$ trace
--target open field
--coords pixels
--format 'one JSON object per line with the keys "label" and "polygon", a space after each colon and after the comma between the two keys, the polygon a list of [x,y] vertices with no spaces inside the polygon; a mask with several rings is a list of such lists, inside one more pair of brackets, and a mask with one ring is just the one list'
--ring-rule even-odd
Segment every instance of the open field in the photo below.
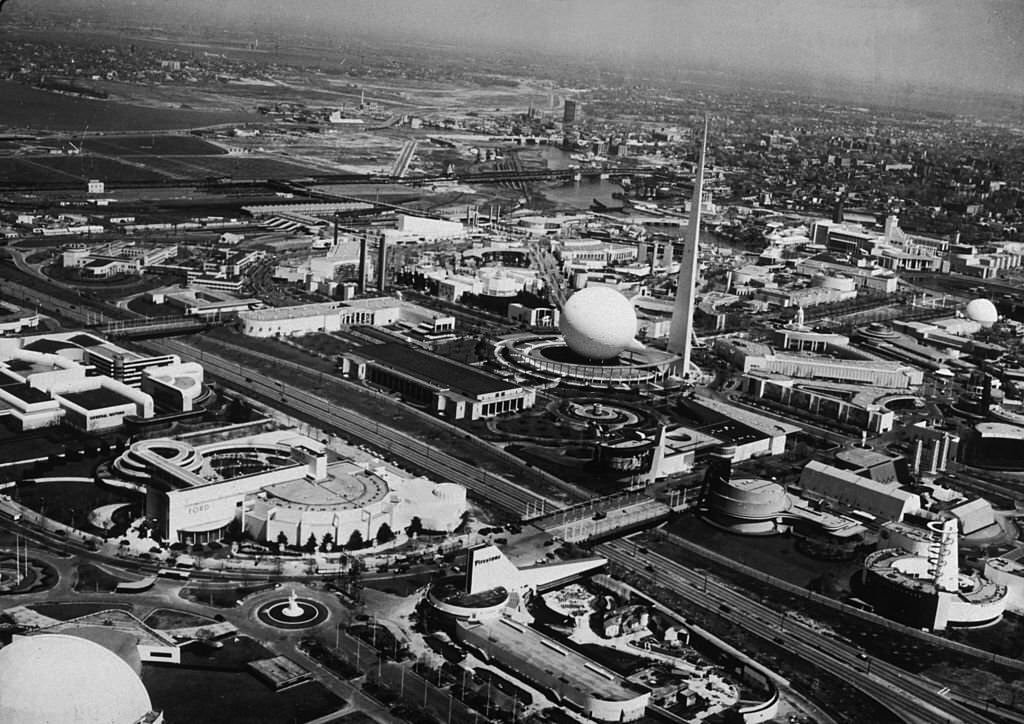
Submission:
{"label": "open field", "polygon": [[154,156],[177,155],[224,155],[226,150],[193,135],[178,134],[170,135],[142,135],[91,137],[83,139],[79,145],[87,152],[118,156]]}
{"label": "open field", "polygon": [[227,177],[235,179],[298,178],[324,174],[323,170],[275,158],[244,156],[212,155],[160,156],[125,155],[126,161],[87,154],[66,156],[0,157],[0,181],[12,184],[53,183],[83,183],[90,179],[122,183],[162,181],[170,179],[199,180],[214,177]]}
{"label": "open field", "polygon": [[153,181],[163,179],[166,175],[139,165],[120,162],[114,159],[86,154],[72,156],[31,157],[31,164],[47,169],[51,169],[64,175],[84,180],[93,179],[127,181]]}
{"label": "open field", "polygon": [[180,109],[147,108],[110,101],[91,100],[39,90],[13,82],[0,82],[0,96],[5,100],[0,106],[0,126],[38,130],[106,131],[161,130],[196,127],[232,123],[243,123],[256,119],[255,114],[236,112],[209,112]]}

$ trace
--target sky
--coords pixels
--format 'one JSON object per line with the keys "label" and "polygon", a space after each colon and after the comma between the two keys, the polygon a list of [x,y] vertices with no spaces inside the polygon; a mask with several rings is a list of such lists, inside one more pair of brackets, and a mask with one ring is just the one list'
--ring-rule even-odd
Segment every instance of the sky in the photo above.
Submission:
{"label": "sky", "polygon": [[[816,81],[836,79],[890,85],[917,84],[961,90],[1024,93],[1024,0],[62,0],[66,3],[123,7],[125,16],[141,21],[150,14],[245,28],[290,26],[300,30],[413,38],[459,46],[535,49],[635,68],[650,64],[692,70],[719,70],[744,74],[774,73]],[[11,0],[10,7],[30,0]],[[43,0],[44,6],[60,0]]]}

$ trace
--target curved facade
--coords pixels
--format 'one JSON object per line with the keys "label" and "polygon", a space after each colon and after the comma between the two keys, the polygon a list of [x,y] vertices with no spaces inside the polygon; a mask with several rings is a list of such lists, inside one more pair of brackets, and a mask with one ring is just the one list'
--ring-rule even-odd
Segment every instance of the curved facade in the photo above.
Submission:
{"label": "curved facade", "polygon": [[947,627],[977,627],[997,622],[1004,613],[1008,594],[1005,586],[993,583],[974,573],[959,573],[955,591],[941,590],[934,581],[935,569],[934,558],[911,554],[899,549],[884,549],[873,553],[866,558],[863,572],[864,598],[871,603],[879,614],[911,626],[941,630]]}
{"label": "curved facade", "polygon": [[781,485],[767,480],[748,478],[731,480],[716,479],[709,487],[705,501],[708,516],[711,520],[736,532],[751,534],[777,534],[790,526],[782,521],[791,507],[790,499]]}
{"label": "curved facade", "polygon": [[977,467],[1003,470],[1024,471],[1024,427],[1000,422],[996,423],[983,422],[978,424],[965,436],[963,460],[966,464]]}
{"label": "curved facade", "polygon": [[504,341],[494,350],[497,363],[518,373],[523,373],[550,381],[579,386],[637,386],[666,379],[674,370],[679,358],[675,355],[651,348],[610,360],[603,364],[585,361],[575,355],[560,337],[542,336],[528,336]]}
{"label": "curved facade", "polygon": [[222,538],[236,521],[257,540],[275,543],[283,535],[290,545],[303,545],[312,536],[320,542],[328,533],[337,545],[345,545],[357,532],[364,542],[376,538],[385,524],[395,534],[410,526],[416,517],[426,530],[451,531],[459,525],[466,510],[466,489],[453,483],[435,483],[424,478],[407,478],[393,467],[342,460],[330,461],[324,445],[291,431],[280,431],[198,446],[170,438],[136,442],[115,461],[112,469],[119,475],[147,486],[147,515],[158,520],[163,537],[187,543],[202,543]]}

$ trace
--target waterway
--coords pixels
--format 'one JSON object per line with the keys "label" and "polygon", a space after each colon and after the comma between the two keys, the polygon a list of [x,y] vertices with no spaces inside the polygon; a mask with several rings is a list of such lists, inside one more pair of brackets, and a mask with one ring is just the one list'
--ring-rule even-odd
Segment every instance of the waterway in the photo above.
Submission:
{"label": "waterway", "polygon": [[[592,178],[543,189],[540,195],[546,202],[545,207],[552,203],[559,209],[589,211],[595,199],[611,208],[622,207],[622,201],[612,197],[612,193],[621,192],[621,186],[613,181]],[[553,146],[539,146],[533,149],[518,152],[526,159],[545,161],[549,169],[564,169],[577,162],[571,159],[569,153]],[[704,228],[701,235],[702,246],[710,244],[723,249],[741,248],[731,240]],[[644,217],[643,212],[631,211],[628,216],[633,217]],[[609,216],[616,216],[616,212],[610,212]],[[623,213],[623,220],[628,217]]]}

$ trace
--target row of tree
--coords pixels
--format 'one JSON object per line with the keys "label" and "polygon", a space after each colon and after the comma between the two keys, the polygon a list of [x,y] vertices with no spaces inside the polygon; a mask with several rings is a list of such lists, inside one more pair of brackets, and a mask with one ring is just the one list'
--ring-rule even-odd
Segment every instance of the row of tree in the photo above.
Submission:
{"label": "row of tree", "polygon": [[[361,549],[375,544],[380,545],[393,541],[397,537],[387,523],[382,523],[374,539],[366,541],[360,531],[355,530],[343,547],[349,551]],[[311,533],[305,543],[300,549],[304,552],[310,554],[317,552],[333,552],[336,548],[336,544],[331,533],[327,531],[319,541],[316,535]],[[283,531],[277,535],[276,543],[279,550],[287,548],[290,544],[288,537]]]}

